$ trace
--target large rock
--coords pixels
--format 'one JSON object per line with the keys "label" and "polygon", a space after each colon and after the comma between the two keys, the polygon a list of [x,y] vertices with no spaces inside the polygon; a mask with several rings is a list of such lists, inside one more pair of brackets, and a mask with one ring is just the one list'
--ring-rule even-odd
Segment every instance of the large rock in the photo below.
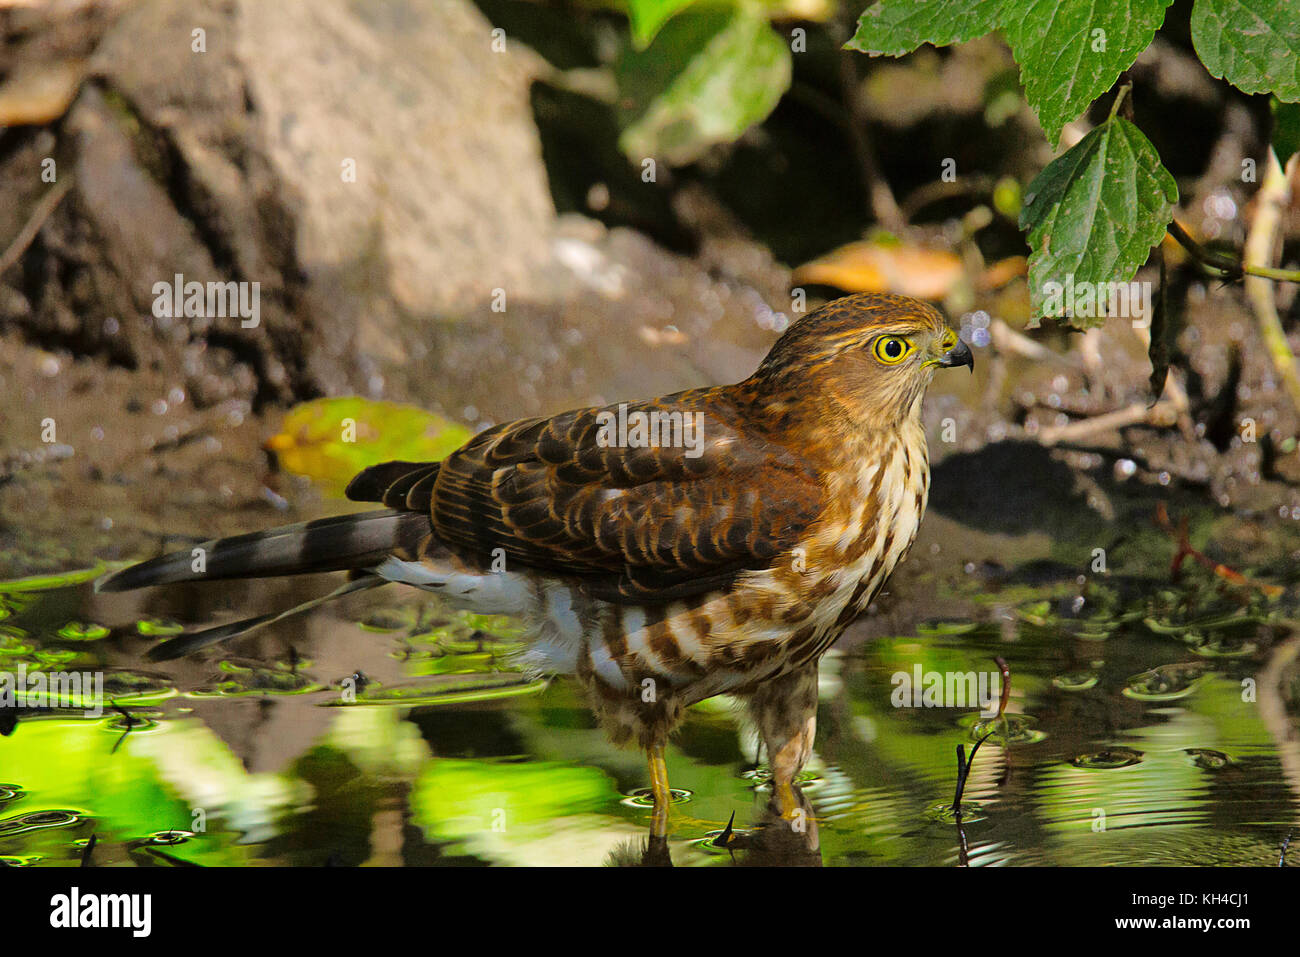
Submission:
{"label": "large rock", "polygon": [[[373,391],[384,365],[405,362],[400,323],[457,314],[489,300],[496,287],[527,300],[549,260],[554,217],[527,92],[536,59],[520,44],[493,53],[491,27],[470,3],[451,0],[435,4],[319,2],[308,4],[150,0],[130,5],[106,32],[91,63],[92,76],[64,121],[58,148],[17,148],[0,176],[29,200],[41,193],[40,160],[53,151],[76,185],[25,256],[21,300],[7,296],[0,308],[40,339],[85,352],[108,352],[133,365],[158,363],[183,371],[191,393],[202,403],[254,392],[259,400],[292,398],[322,391]],[[179,273],[188,281],[259,283],[260,325],[248,330],[228,317],[154,318],[154,285]]]}
{"label": "large rock", "polygon": [[[110,0],[93,4],[95,17],[64,17],[57,6],[24,11],[0,27],[19,90],[0,78],[0,100],[47,122],[8,131],[0,161],[0,253],[18,257],[0,276],[0,378],[13,400],[0,409],[0,574],[85,563],[92,554],[127,557],[170,533],[232,531],[281,520],[262,484],[311,509],[299,486],[270,478],[257,448],[287,404],[320,394],[357,393],[416,402],[474,425],[583,404],[646,396],[747,375],[781,326],[786,272],[741,235],[718,238],[695,260],[673,255],[636,232],[554,213],[528,89],[541,61],[513,37],[495,53],[491,26],[469,0],[269,3],[252,0]],[[259,283],[259,325],[245,329],[237,316],[155,316],[155,284],[185,281]],[[56,421],[60,454],[48,454],[39,424]],[[45,159],[57,161],[57,183],[40,178]],[[27,90],[60,90],[35,104]],[[41,79],[53,68],[61,86]]]}

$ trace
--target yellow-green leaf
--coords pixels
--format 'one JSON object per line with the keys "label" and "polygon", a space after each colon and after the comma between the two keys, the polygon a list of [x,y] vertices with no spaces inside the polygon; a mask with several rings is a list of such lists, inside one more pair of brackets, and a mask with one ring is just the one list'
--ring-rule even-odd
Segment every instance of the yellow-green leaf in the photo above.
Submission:
{"label": "yellow-green leaf", "polygon": [[266,447],[275,453],[283,469],[309,477],[333,491],[341,490],[352,477],[367,466],[391,460],[438,461],[466,442],[472,434],[467,428],[442,417],[413,406],[352,396],[312,400],[297,406],[286,416],[279,433],[267,441]]}

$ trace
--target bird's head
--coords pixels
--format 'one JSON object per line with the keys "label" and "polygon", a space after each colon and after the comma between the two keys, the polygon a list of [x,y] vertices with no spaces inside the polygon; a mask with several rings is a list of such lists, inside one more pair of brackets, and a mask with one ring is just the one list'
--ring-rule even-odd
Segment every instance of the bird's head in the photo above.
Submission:
{"label": "bird's head", "polygon": [[748,384],[776,415],[810,411],[809,403],[823,416],[829,414],[852,428],[894,425],[919,411],[919,400],[938,368],[974,365],[971,350],[947,325],[939,310],[921,300],[895,295],[861,294],[838,299],[794,323],[774,345]]}

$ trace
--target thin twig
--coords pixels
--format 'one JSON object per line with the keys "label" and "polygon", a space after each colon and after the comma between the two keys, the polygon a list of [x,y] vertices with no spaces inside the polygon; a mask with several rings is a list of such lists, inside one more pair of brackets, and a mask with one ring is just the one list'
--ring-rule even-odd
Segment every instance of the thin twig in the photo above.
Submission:
{"label": "thin twig", "polygon": [[1167,228],[1167,232],[1201,265],[1219,271],[1224,279],[1234,281],[1245,275],[1241,263],[1231,258],[1207,249],[1200,244],[1174,218]]}
{"label": "thin twig", "polygon": [[990,732],[982,738],[978,740],[972,748],[968,760],[965,754],[964,744],[957,745],[958,774],[953,803],[954,813],[959,823],[961,818],[961,803],[966,783],[977,752],[983,743],[996,734],[996,730]]}
{"label": "thin twig", "polygon": [[71,187],[73,176],[66,174],[37,202],[32,214],[9,246],[0,257],[0,275],[5,272],[20,259],[46,221],[58,206]]}
{"label": "thin twig", "polygon": [[1119,112],[1124,103],[1129,100],[1125,118],[1131,120],[1132,104],[1129,95],[1132,92],[1133,84],[1128,78],[1127,71],[1122,75],[1123,81],[1110,108],[1108,119],[1113,119]]}
{"label": "thin twig", "polygon": [[1191,545],[1188,532],[1188,521],[1186,515],[1181,516],[1176,528],[1171,520],[1164,502],[1159,502],[1156,507],[1155,524],[1175,541],[1177,550],[1171,562],[1170,571],[1171,577],[1176,583],[1186,559],[1190,558],[1209,569],[1218,577],[1236,586],[1256,589],[1269,598],[1279,598],[1284,592],[1283,587],[1254,581],[1231,567],[1215,561]]}
{"label": "thin twig", "polygon": [[[982,744],[995,734],[996,729],[978,740],[972,748],[968,760],[965,753],[964,745],[959,744],[956,749],[958,765],[958,772],[953,804],[953,811],[959,823],[961,818],[961,802],[967,780],[977,752]],[[994,658],[1002,679],[998,711],[992,720],[996,722],[1002,720],[1010,698],[1011,688],[1011,677],[1009,667],[1004,659],[999,656]]]}
{"label": "thin twig", "polygon": [[92,833],[87,841],[80,858],[79,867],[83,868],[89,867],[94,850],[98,840],[97,834]]}
{"label": "thin twig", "polygon": [[1072,355],[1058,353],[1014,329],[1002,319],[993,319],[989,326],[990,336],[995,347],[1000,351],[1009,353],[1035,361],[1052,361],[1074,368],[1082,368],[1082,363]]}
{"label": "thin twig", "polygon": [[122,715],[125,720],[125,727],[120,737],[116,740],[110,753],[116,754],[120,746],[134,729],[137,722],[131,713],[126,709],[120,706],[115,702],[110,701],[110,706],[117,712]]}
{"label": "thin twig", "polygon": [[[1269,355],[1295,409],[1300,410],[1300,370],[1286,337],[1276,306],[1273,283],[1261,272],[1273,260],[1284,211],[1290,199],[1288,179],[1271,148],[1267,153],[1264,176],[1257,195],[1256,213],[1248,233],[1243,253],[1243,263],[1246,271],[1245,290],[1257,320]],[[1294,170],[1294,156],[1288,165]]]}
{"label": "thin twig", "polygon": [[[868,114],[861,90],[861,79],[857,65],[857,54],[847,50],[840,50],[839,57],[841,92],[848,117],[847,131],[857,160],[873,217],[880,226],[894,233],[901,233],[906,226],[906,220],[888,183],[883,176],[875,149],[867,133]],[[840,25],[836,32],[841,46],[853,30],[846,25]]]}
{"label": "thin twig", "polygon": [[1075,442],[1101,432],[1116,430],[1136,425],[1146,425],[1162,427],[1176,424],[1179,409],[1173,400],[1162,400],[1149,407],[1139,401],[1124,408],[1060,426],[1043,427],[1038,431],[1037,438],[1041,444],[1049,446],[1065,441]]}
{"label": "thin twig", "polygon": [[972,174],[951,182],[936,180],[923,184],[915,189],[906,196],[900,207],[901,214],[909,221],[922,209],[934,202],[961,197],[987,195],[994,189],[995,181],[993,177],[985,174]]}
{"label": "thin twig", "polygon": [[1278,281],[1300,283],[1300,271],[1283,269],[1248,263],[1243,263],[1222,254],[1209,250],[1194,240],[1176,220],[1172,220],[1167,229],[1168,233],[1201,265],[1219,272],[1225,281],[1236,281],[1247,275]]}

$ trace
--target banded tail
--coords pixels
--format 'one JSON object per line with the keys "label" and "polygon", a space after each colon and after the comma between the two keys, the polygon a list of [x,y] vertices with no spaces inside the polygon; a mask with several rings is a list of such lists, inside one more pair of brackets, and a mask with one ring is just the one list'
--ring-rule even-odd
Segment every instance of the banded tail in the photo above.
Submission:
{"label": "banded tail", "polygon": [[[387,583],[386,579],[369,573],[370,569],[400,555],[415,554],[433,531],[427,499],[438,466],[425,463],[390,462],[362,471],[349,486],[346,494],[354,500],[382,502],[396,507],[322,519],[207,542],[122,569],[97,580],[95,592],[117,592],[183,582],[281,576],[322,572],[349,571],[356,577],[330,593],[278,613],[264,614],[178,636],[153,647],[148,656],[153,660],[168,660],[234,637],[240,636],[340,597]],[[417,483],[421,486],[413,497],[408,494]]]}
{"label": "banded tail", "polygon": [[180,582],[281,576],[321,572],[361,570],[373,567],[398,551],[415,549],[433,531],[429,514],[386,509],[317,520],[208,542],[134,565],[97,580],[95,592],[117,592]]}

